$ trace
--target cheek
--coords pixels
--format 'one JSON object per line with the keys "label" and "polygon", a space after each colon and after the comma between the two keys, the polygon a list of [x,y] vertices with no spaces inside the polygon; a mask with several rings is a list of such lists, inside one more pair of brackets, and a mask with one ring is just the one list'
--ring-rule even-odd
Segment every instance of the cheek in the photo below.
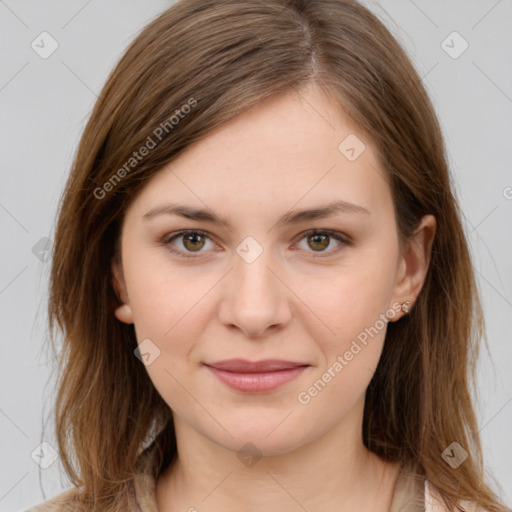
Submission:
{"label": "cheek", "polygon": [[[216,283],[216,277],[198,269],[185,268],[169,262],[165,254],[165,249],[150,248],[146,250],[133,251],[126,260],[125,271],[130,301],[134,316],[134,321],[138,339],[153,337],[163,343],[173,339],[185,324],[190,329],[190,318],[195,317],[196,322],[192,323],[193,328],[199,328],[200,306]],[[189,331],[190,337],[196,333]]]}
{"label": "cheek", "polygon": [[[313,339],[321,352],[318,365],[311,377],[299,391],[296,400],[304,409],[304,429],[313,428],[318,417],[322,417],[333,425],[346,415],[363,396],[374,374],[381,356],[387,328],[385,315],[388,305],[386,301],[389,297],[387,284],[381,280],[368,280],[366,276],[353,272],[349,275],[341,276],[324,287],[325,293],[321,294],[317,292],[309,294],[307,304],[316,315],[310,315],[309,337]],[[331,410],[330,414],[325,413],[327,407]]]}
{"label": "cheek", "polygon": [[339,419],[357,402],[364,393],[375,371],[382,353],[387,327],[386,312],[389,308],[389,302],[392,291],[394,261],[390,258],[360,257],[353,265],[348,265],[337,273],[315,280],[315,286],[308,286],[305,282],[298,295],[307,298],[305,302],[310,310],[309,337],[314,340],[322,353],[317,370],[308,383],[302,390],[302,401],[298,395],[298,402],[305,405],[314,418],[315,411],[322,415],[322,409],[329,403],[337,404],[335,416]]}
{"label": "cheek", "polygon": [[332,270],[311,280],[306,280],[294,290],[310,311],[308,316],[311,320],[312,329],[316,332],[314,339],[324,339],[322,343],[327,352],[338,351],[353,339],[363,333],[360,338],[364,340],[364,332],[375,327],[385,335],[385,326],[381,320],[390,306],[390,300],[393,290],[393,262],[381,258],[380,261],[360,258],[357,263],[345,267],[333,272]]}
{"label": "cheek", "polygon": [[137,257],[133,252],[132,262],[126,262],[125,273],[129,289],[130,303],[133,309],[135,333],[139,344],[148,338],[157,347],[155,350],[158,355],[146,369],[155,386],[166,402],[180,409],[179,403],[185,402],[190,398],[179,384],[185,385],[189,373],[198,365],[199,358],[195,349],[202,338],[212,315],[212,298],[215,285],[218,281],[218,276],[199,271],[199,266],[197,272],[171,265],[162,258],[153,258],[143,262],[142,256]]}

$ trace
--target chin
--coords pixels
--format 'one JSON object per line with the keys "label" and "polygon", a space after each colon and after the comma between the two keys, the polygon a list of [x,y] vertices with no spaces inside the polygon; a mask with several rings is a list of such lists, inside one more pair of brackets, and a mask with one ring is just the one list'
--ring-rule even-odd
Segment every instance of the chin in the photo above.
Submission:
{"label": "chin", "polygon": [[280,424],[286,415],[280,414],[278,418],[272,418],[272,421],[264,422],[260,421],[256,424],[249,416],[245,422],[236,424],[231,424],[220,421],[222,425],[224,425],[231,435],[227,433],[222,429],[211,432],[203,432],[210,440],[223,447],[236,453],[239,458],[246,453],[262,456],[276,456],[286,454],[296,449],[307,442],[304,438],[304,430],[295,425],[288,424],[286,429]]}
{"label": "chin", "polygon": [[260,432],[253,432],[247,431],[230,439],[228,444],[225,448],[233,451],[243,463],[246,456],[253,456],[256,458],[263,456],[268,457],[284,455],[289,453],[301,446],[301,440],[297,439],[284,438],[280,436],[267,436],[268,432],[264,433]]}

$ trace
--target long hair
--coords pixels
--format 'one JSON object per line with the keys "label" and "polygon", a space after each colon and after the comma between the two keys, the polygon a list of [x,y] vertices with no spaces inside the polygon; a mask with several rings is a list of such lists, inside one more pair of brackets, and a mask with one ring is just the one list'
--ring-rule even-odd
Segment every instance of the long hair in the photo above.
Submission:
{"label": "long hair", "polygon": [[[458,500],[476,501],[491,512],[507,510],[487,484],[471,391],[475,384],[475,365],[481,339],[485,337],[483,316],[460,209],[452,189],[442,133],[435,112],[419,76],[403,49],[379,19],[355,0],[217,0],[183,0],[171,6],[139,33],[110,74],[83,132],[59,206],[50,279],[49,330],[54,348],[60,331],[58,379],[55,415],[57,440],[64,468],[87,510],[123,510],[123,499],[136,472],[136,461],[147,440],[158,433],[160,472],[177,456],[171,410],[156,391],[143,365],[134,355],[137,343],[133,326],[116,321],[113,311],[121,304],[112,285],[111,263],[119,254],[120,227],[128,205],[151,177],[188,147],[224,123],[270,97],[315,83],[360,129],[376,149],[381,167],[389,176],[400,241],[408,240],[423,215],[434,214],[437,224],[429,268],[422,290],[409,315],[389,325],[381,358],[367,390],[362,431],[364,446],[384,459],[410,464],[436,487],[451,511]],[[468,457],[456,470],[446,463],[441,454],[454,441],[468,451]]]}

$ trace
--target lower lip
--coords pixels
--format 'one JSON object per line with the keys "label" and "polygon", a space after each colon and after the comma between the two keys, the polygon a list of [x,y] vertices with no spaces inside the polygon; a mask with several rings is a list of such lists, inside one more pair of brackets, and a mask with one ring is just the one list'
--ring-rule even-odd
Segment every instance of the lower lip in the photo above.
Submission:
{"label": "lower lip", "polygon": [[236,390],[246,392],[264,392],[271,391],[298,377],[308,366],[304,366],[267,372],[251,373],[245,373],[233,372],[222,370],[209,366],[206,367],[219,378],[223,383]]}

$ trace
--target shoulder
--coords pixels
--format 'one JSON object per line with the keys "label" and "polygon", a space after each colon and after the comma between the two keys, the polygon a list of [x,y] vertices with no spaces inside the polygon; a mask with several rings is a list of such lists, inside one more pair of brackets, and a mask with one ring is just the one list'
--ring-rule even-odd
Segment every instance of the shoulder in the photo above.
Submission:
{"label": "shoulder", "polygon": [[[447,509],[437,489],[427,480],[425,480],[425,487],[424,491],[425,501],[425,512],[446,512]],[[487,512],[487,510],[476,504],[478,503],[467,501],[460,501],[459,504],[460,510],[464,512]]]}
{"label": "shoulder", "polygon": [[77,488],[72,488],[42,503],[23,510],[20,512],[77,512],[83,510],[83,506],[81,506],[77,500]]}

